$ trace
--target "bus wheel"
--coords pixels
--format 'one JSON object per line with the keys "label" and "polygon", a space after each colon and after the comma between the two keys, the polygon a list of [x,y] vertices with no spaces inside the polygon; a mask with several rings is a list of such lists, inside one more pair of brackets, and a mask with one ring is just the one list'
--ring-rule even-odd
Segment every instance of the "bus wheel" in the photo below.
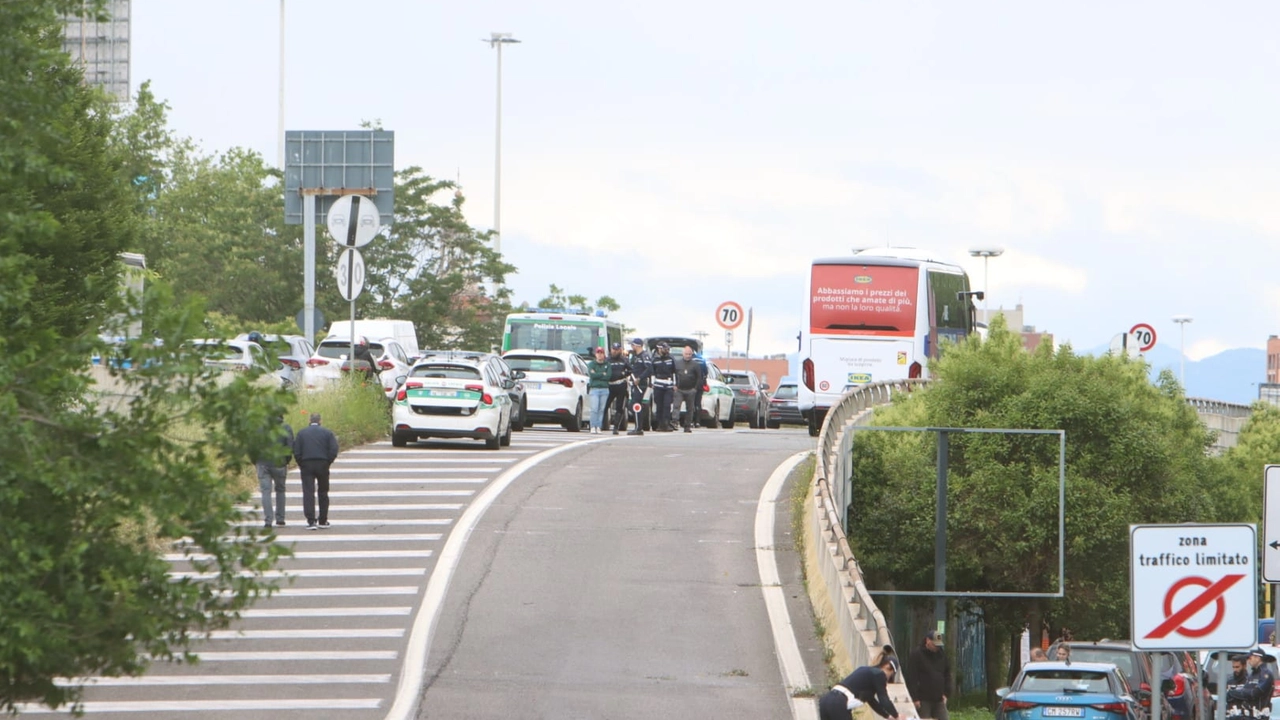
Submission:
{"label": "bus wheel", "polygon": [[811,411],[808,420],[808,431],[810,437],[818,437],[820,433],[820,427],[817,421],[817,415],[816,411]]}

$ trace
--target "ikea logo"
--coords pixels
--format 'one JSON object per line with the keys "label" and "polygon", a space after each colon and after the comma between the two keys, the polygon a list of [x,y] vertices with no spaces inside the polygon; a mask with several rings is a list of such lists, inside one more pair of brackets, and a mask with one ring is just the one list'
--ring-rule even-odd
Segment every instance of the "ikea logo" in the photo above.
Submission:
{"label": "ikea logo", "polygon": [[850,373],[848,376],[847,382],[851,384],[864,384],[872,382],[872,375],[868,373]]}
{"label": "ikea logo", "polygon": [[860,284],[867,284],[873,281],[872,277],[867,275],[858,275],[853,278],[855,283]]}

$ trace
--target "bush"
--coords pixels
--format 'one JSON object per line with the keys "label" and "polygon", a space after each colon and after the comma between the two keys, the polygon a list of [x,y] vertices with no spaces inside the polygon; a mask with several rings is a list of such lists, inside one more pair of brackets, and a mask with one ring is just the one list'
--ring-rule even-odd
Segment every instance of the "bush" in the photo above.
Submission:
{"label": "bush", "polygon": [[295,431],[307,426],[311,413],[321,413],[322,424],[336,434],[341,448],[345,449],[388,437],[390,424],[390,406],[380,386],[355,378],[346,378],[341,382],[323,391],[301,392],[295,395],[289,405],[286,419]]}

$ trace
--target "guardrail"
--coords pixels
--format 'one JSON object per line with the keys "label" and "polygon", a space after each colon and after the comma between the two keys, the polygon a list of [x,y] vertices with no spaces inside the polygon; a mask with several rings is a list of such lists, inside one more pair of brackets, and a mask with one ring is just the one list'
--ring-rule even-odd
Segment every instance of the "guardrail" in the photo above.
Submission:
{"label": "guardrail", "polygon": [[[845,394],[828,412],[818,442],[818,456],[809,534],[816,552],[817,572],[825,589],[823,600],[830,602],[833,622],[828,631],[838,649],[843,649],[852,669],[875,662],[886,644],[902,652],[907,651],[895,644],[883,613],[874,602],[847,541],[845,522],[851,481],[852,427],[868,422],[875,407],[890,403],[894,397],[929,381],[923,380],[903,380],[874,383],[858,387]],[[900,674],[889,687],[890,695],[903,717],[916,715],[911,699]]]}

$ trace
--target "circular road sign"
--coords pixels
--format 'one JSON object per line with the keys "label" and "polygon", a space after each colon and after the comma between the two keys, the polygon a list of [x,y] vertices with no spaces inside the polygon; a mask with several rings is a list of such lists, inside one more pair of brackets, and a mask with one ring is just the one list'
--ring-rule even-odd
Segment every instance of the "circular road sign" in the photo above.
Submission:
{"label": "circular road sign", "polygon": [[380,217],[376,206],[372,200],[363,196],[348,195],[339,197],[329,209],[326,220],[329,233],[335,242],[340,246],[361,247],[371,242],[380,229]]}
{"label": "circular road sign", "polygon": [[732,330],[740,326],[745,318],[745,314],[740,304],[732,301],[727,301],[720,304],[716,311],[716,321],[724,330]]}
{"label": "circular road sign", "polygon": [[1157,339],[1156,331],[1150,324],[1144,323],[1138,323],[1128,332],[1138,340],[1140,352],[1146,352],[1150,350],[1155,346]]}
{"label": "circular road sign", "polygon": [[340,294],[344,300],[351,301],[362,292],[365,282],[365,266],[361,253],[355,248],[347,248],[340,254],[335,270],[335,274]]}

